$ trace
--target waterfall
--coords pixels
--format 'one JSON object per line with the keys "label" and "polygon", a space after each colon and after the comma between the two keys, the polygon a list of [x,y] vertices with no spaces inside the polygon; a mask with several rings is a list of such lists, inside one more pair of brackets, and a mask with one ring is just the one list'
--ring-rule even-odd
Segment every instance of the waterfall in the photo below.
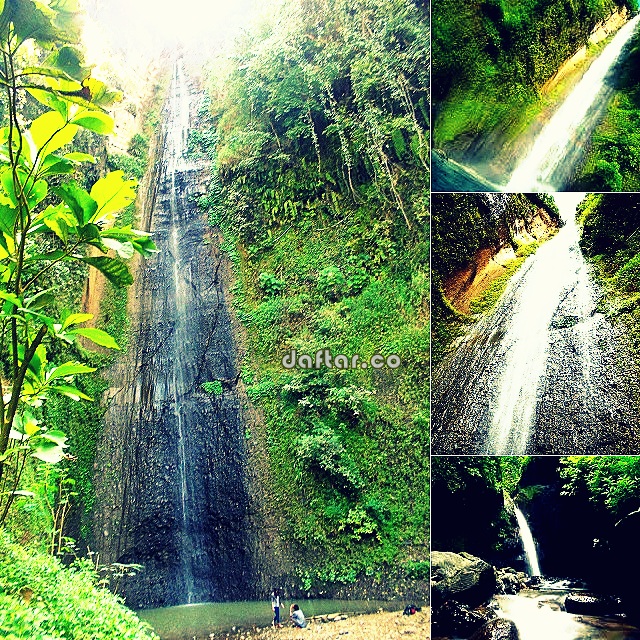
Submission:
{"label": "waterfall", "polygon": [[[143,564],[144,570],[134,578],[125,580],[123,590],[130,607],[155,607],[212,601],[248,599],[254,592],[255,576],[245,428],[242,419],[242,401],[237,390],[236,347],[225,293],[228,265],[195,202],[196,193],[203,193],[208,167],[189,160],[186,153],[189,129],[198,94],[193,91],[181,61],[177,61],[162,118],[163,130],[152,188],[157,190],[149,200],[148,225],[160,252],[142,265],[132,288],[131,326],[135,335],[128,351],[112,373],[111,401],[105,419],[105,434],[98,451],[94,529],[101,561]],[[216,380],[223,381],[223,394],[208,394],[202,384]]]}
{"label": "waterfall", "polygon": [[[432,398],[432,442],[435,455],[460,454],[513,455],[534,454],[559,454],[564,452],[614,454],[640,447],[637,392],[639,384],[632,371],[618,365],[625,354],[619,331],[598,309],[600,290],[579,247],[579,232],[575,221],[576,207],[584,194],[562,193],[554,196],[565,224],[554,237],[542,244],[533,256],[528,257],[511,279],[493,311],[486,314],[459,340],[434,371]],[[488,201],[494,213],[503,204],[491,195]]]}
{"label": "waterfall", "polygon": [[505,353],[505,367],[498,378],[491,422],[488,437],[490,451],[499,455],[525,453],[536,417],[536,406],[547,365],[553,318],[562,302],[571,291],[574,298],[573,314],[582,319],[588,318],[596,303],[596,297],[592,287],[584,258],[578,246],[579,234],[575,220],[576,207],[585,194],[561,194],[557,200],[564,225],[556,237],[541,247],[530,261],[527,269],[522,271],[522,281],[516,277],[513,282],[523,286],[504,335]]}
{"label": "waterfall", "polygon": [[514,509],[519,529],[520,537],[525,554],[528,571],[531,576],[539,576],[541,575],[535,542],[527,521],[521,510],[514,503]]}
{"label": "waterfall", "polygon": [[517,166],[505,188],[506,192],[549,191],[563,190],[570,179],[574,168],[584,154],[584,146],[601,119],[609,99],[613,92],[611,75],[615,70],[627,43],[635,32],[640,16],[636,16],[622,27],[589,68],[583,77],[537,136],[529,153]]}

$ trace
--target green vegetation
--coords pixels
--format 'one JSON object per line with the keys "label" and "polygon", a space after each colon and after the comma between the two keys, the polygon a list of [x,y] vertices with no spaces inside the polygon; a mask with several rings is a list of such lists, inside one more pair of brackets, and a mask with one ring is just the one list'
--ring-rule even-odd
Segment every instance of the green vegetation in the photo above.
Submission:
{"label": "green vegetation", "polygon": [[[133,282],[126,263],[137,251],[145,257],[156,251],[150,236],[119,220],[117,213],[134,200],[136,183],[117,170],[101,175],[86,163],[97,164],[85,145],[93,136],[110,134],[114,123],[106,111],[120,96],[92,76],[77,45],[79,36],[75,3],[55,2],[45,5],[29,0],[0,1],[0,46],[3,55],[0,76],[5,98],[0,139],[0,360],[2,369],[0,399],[0,587],[2,636],[12,638],[146,638],[155,637],[105,589],[97,586],[97,579],[85,566],[77,571],[63,568],[51,555],[64,553],[70,543],[64,534],[73,499],[90,484],[92,451],[100,414],[83,403],[102,390],[102,380],[89,377],[99,359],[83,346],[90,343],[106,349],[119,349],[117,342],[104,329],[85,325],[93,315],[77,312],[88,267],[96,268],[115,286],[122,288]],[[72,411],[60,411],[62,397],[76,405]],[[86,429],[69,433],[70,420]]]}
{"label": "green vegetation", "polygon": [[640,364],[640,197],[635,194],[590,194],[581,205],[578,211],[578,219],[582,227],[580,244],[586,256],[595,264],[605,287],[605,296],[600,305],[602,310],[610,317],[624,326],[624,337],[636,359]]}
{"label": "green vegetation", "polygon": [[559,223],[559,213],[553,197],[548,194],[513,194],[488,197],[476,194],[433,194],[432,246],[432,274],[434,295],[432,302],[432,362],[435,366],[442,358],[449,345],[467,330],[469,324],[475,321],[474,317],[464,315],[452,307],[444,292],[444,284],[450,277],[464,269],[474,265],[481,250],[488,249],[494,254],[502,248],[511,246],[515,253],[515,258],[506,265],[503,273],[491,282],[489,286],[478,298],[471,301],[470,310],[473,314],[485,313],[494,308],[510,280],[529,255],[535,252],[539,245],[536,241],[524,243],[516,236],[515,228],[528,228],[533,217],[540,209],[553,226]]}
{"label": "green vegetation", "polygon": [[[200,203],[222,229],[239,278],[234,292],[239,317],[246,326],[248,354],[242,371],[251,399],[263,409],[273,494],[288,528],[283,533],[300,553],[298,580],[307,588],[329,582],[352,582],[359,577],[380,575],[386,564],[402,565],[413,576],[427,560],[428,484],[428,233],[427,106],[428,36],[426,11],[409,0],[305,2],[300,12],[294,3],[284,2],[273,18],[245,37],[234,54],[234,68],[212,88],[212,130],[191,141],[192,152],[216,157],[210,192]],[[333,355],[399,355],[402,365],[398,369],[284,369],[281,359],[291,351],[312,356],[325,348]]]}
{"label": "green vegetation", "polygon": [[98,585],[98,577],[92,564],[89,560],[78,561],[69,568],[62,565],[58,559],[46,554],[27,550],[19,545],[10,543],[4,533],[0,532],[0,635],[8,640],[112,640],[116,638],[124,640],[158,639],[151,628],[123,606],[120,599]]}
{"label": "green vegetation", "polygon": [[585,44],[594,26],[619,8],[635,8],[635,3],[624,0],[583,0],[572,2],[532,0],[513,2],[509,0],[492,0],[488,2],[462,5],[452,0],[435,0],[433,6],[433,96],[435,109],[434,146],[438,148],[467,144],[476,137],[494,131],[508,138],[523,130],[544,107],[546,99],[541,93],[542,86],[552,78],[563,62]]}
{"label": "green vegetation", "polygon": [[640,119],[640,35],[636,34],[630,44],[628,58],[618,80],[618,88],[615,96],[608,108],[607,116],[594,134],[588,154],[580,176],[577,181],[577,188],[595,191],[627,191],[631,192],[640,190],[640,130],[638,126]]}

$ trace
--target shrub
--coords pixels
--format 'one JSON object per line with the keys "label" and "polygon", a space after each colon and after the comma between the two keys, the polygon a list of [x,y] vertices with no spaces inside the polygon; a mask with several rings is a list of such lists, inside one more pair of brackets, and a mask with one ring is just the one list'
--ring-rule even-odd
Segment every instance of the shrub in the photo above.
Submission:
{"label": "shrub", "polygon": [[64,567],[57,558],[28,550],[9,541],[6,535],[0,535],[0,633],[2,637],[24,640],[126,640],[158,640],[148,623],[139,620],[132,611],[127,609],[119,598],[96,584],[97,578],[92,564],[86,560],[77,562],[73,567]]}
{"label": "shrub", "polygon": [[334,266],[324,268],[320,271],[318,279],[318,289],[322,295],[330,300],[335,301],[339,299],[345,294],[347,286],[346,278],[340,269]]}
{"label": "shrub", "polygon": [[281,280],[277,278],[273,273],[263,272],[259,274],[258,281],[259,285],[263,292],[268,296],[275,296],[283,292],[285,283]]}

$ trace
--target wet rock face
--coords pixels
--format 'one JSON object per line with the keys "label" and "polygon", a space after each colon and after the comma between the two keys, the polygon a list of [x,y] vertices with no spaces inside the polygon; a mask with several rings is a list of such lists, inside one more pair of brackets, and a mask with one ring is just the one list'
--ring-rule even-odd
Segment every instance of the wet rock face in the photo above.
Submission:
{"label": "wet rock face", "polygon": [[486,608],[473,609],[467,605],[454,600],[449,600],[432,610],[432,632],[434,636],[441,637],[452,637],[465,638],[470,636],[485,625],[489,621],[497,615],[493,610]]}
{"label": "wet rock face", "polygon": [[495,592],[496,582],[494,570],[492,566],[481,559],[464,552],[459,554],[448,552],[431,551],[431,576],[432,604],[436,607],[448,600],[452,599],[472,607],[479,605],[490,599]]}
{"label": "wet rock face", "polygon": [[[150,226],[160,253],[143,265],[135,286],[138,313],[132,327],[135,337],[127,357],[116,369],[104,434],[98,455],[96,481],[95,535],[101,562],[139,563],[145,568],[136,578],[126,578],[123,588],[128,605],[135,607],[154,607],[208,601],[239,600],[253,597],[252,539],[246,472],[246,452],[240,402],[236,390],[235,348],[230,318],[223,293],[222,258],[205,240],[206,224],[193,202],[201,172],[183,159],[191,103],[185,78],[177,72],[165,117],[167,132]],[[204,391],[203,382],[223,381],[221,395]]]}
{"label": "wet rock face", "polygon": [[599,596],[588,594],[569,593],[565,599],[564,606],[567,613],[597,616],[605,616],[618,614],[622,612],[621,602],[618,598],[607,596]]}
{"label": "wet rock face", "polygon": [[470,640],[519,640],[520,637],[515,624],[510,620],[502,618],[497,618],[488,622],[471,636]]}

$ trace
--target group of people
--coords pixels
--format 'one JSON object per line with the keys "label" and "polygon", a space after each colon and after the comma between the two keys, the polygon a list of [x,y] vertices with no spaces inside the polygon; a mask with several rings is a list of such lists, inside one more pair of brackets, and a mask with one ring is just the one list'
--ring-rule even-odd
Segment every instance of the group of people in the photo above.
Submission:
{"label": "group of people", "polygon": [[[273,612],[273,626],[280,629],[282,626],[280,619],[281,599],[279,589],[275,589],[271,594],[271,604]],[[298,604],[292,603],[290,607],[290,620],[293,626],[299,628],[306,628],[307,622],[301,609]]]}

